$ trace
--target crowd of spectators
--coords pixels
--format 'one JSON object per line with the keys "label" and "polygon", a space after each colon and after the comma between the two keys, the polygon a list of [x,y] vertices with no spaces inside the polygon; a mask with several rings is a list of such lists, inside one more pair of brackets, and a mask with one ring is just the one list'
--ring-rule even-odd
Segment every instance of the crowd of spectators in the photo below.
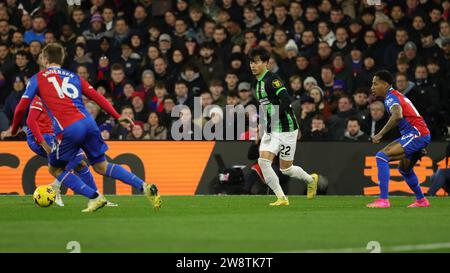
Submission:
{"label": "crowd of spectators", "polygon": [[[58,42],[65,47],[67,54],[64,67],[73,71],[88,81],[113,104],[117,111],[136,120],[136,125],[131,129],[124,128],[109,117],[93,102],[85,98],[86,107],[95,119],[105,139],[156,140],[171,139],[171,128],[177,117],[172,117],[171,112],[176,105],[185,105],[192,109],[195,97],[202,97],[201,106],[216,105],[222,108],[226,105],[258,105],[253,95],[254,79],[250,72],[246,54],[255,46],[262,46],[271,53],[269,68],[283,79],[293,100],[292,105],[300,126],[302,140],[322,140],[367,141],[382,128],[389,117],[382,102],[370,94],[372,76],[378,69],[387,69],[395,75],[395,87],[409,98],[426,121],[431,131],[433,140],[447,139],[450,122],[449,98],[450,54],[449,0],[381,0],[381,5],[369,6],[366,0],[175,0],[156,1],[148,0],[83,0],[80,5],[73,5],[74,1],[40,0],[6,0],[0,2],[0,130],[5,138],[16,107],[30,77],[39,71],[38,55],[47,43]],[[187,114],[182,117],[195,128],[204,126],[204,120],[223,119],[224,115],[212,110],[212,116],[199,119]],[[254,135],[247,133],[236,137],[249,140]],[[394,130],[386,139],[391,140],[399,135]]]}

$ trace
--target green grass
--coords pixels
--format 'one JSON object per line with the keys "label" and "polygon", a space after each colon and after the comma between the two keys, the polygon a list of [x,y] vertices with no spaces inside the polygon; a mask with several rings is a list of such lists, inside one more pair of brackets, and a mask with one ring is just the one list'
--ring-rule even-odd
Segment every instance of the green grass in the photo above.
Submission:
{"label": "green grass", "polygon": [[[379,241],[382,249],[389,250],[392,246],[450,243],[450,198],[430,198],[431,207],[424,209],[407,209],[406,206],[412,201],[412,197],[391,197],[391,208],[386,210],[368,209],[364,205],[375,198],[350,196],[342,197],[319,197],[313,200],[308,200],[303,196],[290,196],[290,207],[269,207],[268,203],[274,200],[274,196],[163,196],[163,208],[159,211],[154,211],[143,196],[108,196],[110,200],[119,204],[116,208],[107,207],[92,214],[80,213],[86,204],[86,199],[79,196],[64,197],[65,207],[36,208],[30,196],[1,196],[0,201],[0,252],[70,252],[66,248],[68,241],[78,241],[81,245],[81,252],[276,252],[341,249],[350,248],[350,251],[365,251],[368,241]],[[450,251],[449,245],[421,251]]]}

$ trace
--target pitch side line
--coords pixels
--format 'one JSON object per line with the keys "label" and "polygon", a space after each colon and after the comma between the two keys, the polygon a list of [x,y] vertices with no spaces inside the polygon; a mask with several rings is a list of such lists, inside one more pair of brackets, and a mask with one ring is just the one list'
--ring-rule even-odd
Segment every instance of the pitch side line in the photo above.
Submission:
{"label": "pitch side line", "polygon": [[[431,250],[442,249],[446,248],[450,248],[450,241],[445,243],[424,244],[414,245],[390,246],[383,247],[381,244],[381,253],[388,252],[403,252],[410,251]],[[281,253],[369,253],[371,249],[361,248],[344,248],[340,249],[319,249],[299,250],[287,251]]]}

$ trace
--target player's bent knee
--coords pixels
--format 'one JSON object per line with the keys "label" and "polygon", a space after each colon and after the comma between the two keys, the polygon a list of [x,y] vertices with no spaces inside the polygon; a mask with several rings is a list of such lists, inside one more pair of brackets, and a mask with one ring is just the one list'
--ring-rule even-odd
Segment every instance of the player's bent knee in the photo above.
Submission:
{"label": "player's bent knee", "polygon": [[63,169],[51,166],[49,166],[49,173],[56,178],[57,177],[64,171]]}
{"label": "player's bent knee", "polygon": [[389,156],[383,151],[381,151],[377,153],[376,156],[377,160],[381,160],[387,162],[389,162]]}
{"label": "player's bent knee", "polygon": [[103,175],[106,174],[107,164],[107,163],[105,160],[104,162],[100,162],[93,165],[94,170],[99,174]]}
{"label": "player's bent knee", "polygon": [[79,165],[82,169],[86,167],[87,165],[88,167],[88,165],[85,160],[81,160]]}
{"label": "player's bent knee", "polygon": [[83,170],[86,166],[89,166],[83,161],[82,160],[78,166],[77,164],[77,166],[74,170],[75,172],[79,172]]}

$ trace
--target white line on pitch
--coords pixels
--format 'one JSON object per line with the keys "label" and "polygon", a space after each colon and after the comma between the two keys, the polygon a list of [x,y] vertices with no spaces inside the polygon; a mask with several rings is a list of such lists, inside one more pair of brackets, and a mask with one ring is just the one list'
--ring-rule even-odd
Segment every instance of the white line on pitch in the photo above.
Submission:
{"label": "white line on pitch", "polygon": [[[424,244],[414,245],[390,246],[385,247],[381,246],[381,252],[405,252],[410,251],[431,250],[442,249],[446,248],[450,248],[450,241],[445,243]],[[367,253],[371,250],[364,248],[342,248],[340,249],[319,249],[299,250],[287,251],[282,253],[356,253]]]}

